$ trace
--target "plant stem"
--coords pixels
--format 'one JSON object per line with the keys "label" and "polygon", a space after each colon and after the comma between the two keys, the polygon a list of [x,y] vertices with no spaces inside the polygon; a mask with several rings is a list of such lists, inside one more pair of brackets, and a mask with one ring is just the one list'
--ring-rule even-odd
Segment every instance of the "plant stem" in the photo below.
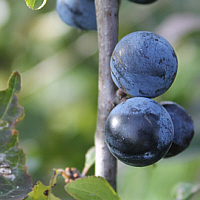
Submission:
{"label": "plant stem", "polygon": [[109,113],[113,107],[116,88],[111,78],[110,71],[110,60],[112,52],[114,48],[118,41],[118,18],[119,4],[119,0],[95,0],[96,11],[97,19],[98,39],[99,53],[99,78],[98,109],[97,124],[95,136],[96,156],[95,171],[95,175],[104,177],[110,183],[112,187],[116,190],[116,169],[117,167],[116,160],[109,151],[105,142],[105,122]]}

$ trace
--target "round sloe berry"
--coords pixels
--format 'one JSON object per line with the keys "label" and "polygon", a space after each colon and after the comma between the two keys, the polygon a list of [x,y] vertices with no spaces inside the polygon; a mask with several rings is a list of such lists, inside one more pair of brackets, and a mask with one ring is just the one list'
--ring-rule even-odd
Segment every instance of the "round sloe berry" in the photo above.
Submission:
{"label": "round sloe berry", "polygon": [[166,110],[160,104],[153,100],[148,98],[142,97],[134,97],[136,98],[131,98],[117,105],[110,113],[106,121],[105,129],[106,135],[106,141],[109,149],[113,155],[126,164],[139,167],[150,165],[156,162],[162,158],[168,151],[171,145],[174,135],[174,130],[172,121],[170,116]]}
{"label": "round sloe berry", "polygon": [[188,115],[184,108],[179,105],[176,103],[168,101],[163,101],[165,102],[161,102],[161,105],[167,110],[171,117],[174,127],[174,137],[171,148],[170,148],[168,152],[165,156],[165,158],[174,156],[178,154],[184,150],[189,146],[192,139],[194,135],[194,126],[193,121],[190,115]]}
{"label": "round sloe berry", "polygon": [[96,16],[94,0],[57,0],[56,3],[56,10],[61,19],[67,24],[76,28],[82,29],[85,30],[96,30],[97,28],[96,20]]}
{"label": "round sloe berry", "polygon": [[141,97],[147,97],[151,98],[156,97],[162,94],[167,91],[173,82],[175,78],[177,72],[178,64],[177,58],[173,48],[168,41],[159,35],[155,33],[144,31],[137,31],[129,34],[122,38],[115,47],[110,61],[111,75],[114,82],[118,88],[122,90],[126,93],[132,96]]}

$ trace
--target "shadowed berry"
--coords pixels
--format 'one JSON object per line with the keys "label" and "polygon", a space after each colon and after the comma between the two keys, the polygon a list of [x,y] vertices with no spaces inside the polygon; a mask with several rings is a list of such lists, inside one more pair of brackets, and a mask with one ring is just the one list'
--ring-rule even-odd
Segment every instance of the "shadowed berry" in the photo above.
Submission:
{"label": "shadowed berry", "polygon": [[184,150],[189,146],[194,134],[194,127],[192,119],[187,113],[184,108],[179,105],[176,103],[168,101],[164,101],[166,102],[161,102],[161,105],[167,110],[171,117],[174,127],[174,137],[172,145],[165,157],[170,157],[174,156],[178,154]]}
{"label": "shadowed berry", "polygon": [[148,4],[153,3],[158,0],[129,0],[129,1],[140,4]]}

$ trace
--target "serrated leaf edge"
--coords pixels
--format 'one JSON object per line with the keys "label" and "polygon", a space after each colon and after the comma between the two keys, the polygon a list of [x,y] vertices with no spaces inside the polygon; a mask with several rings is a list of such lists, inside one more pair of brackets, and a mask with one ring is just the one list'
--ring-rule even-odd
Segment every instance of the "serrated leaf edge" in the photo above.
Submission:
{"label": "serrated leaf edge", "polygon": [[[13,95],[14,97],[15,91],[15,87],[12,88],[12,93],[10,97],[9,101],[3,114],[0,120],[1,122],[3,120],[4,116],[5,116],[10,104],[12,100]],[[11,78],[15,75],[13,74],[19,75],[19,72],[15,71],[16,72],[12,72],[11,76],[9,78],[8,83],[8,87],[6,89],[0,90],[0,92],[3,91],[4,91],[10,88],[9,86]],[[24,110],[23,109],[23,113],[22,115],[18,120],[24,119],[23,118],[24,114]],[[16,85],[17,76],[16,78],[15,76],[15,84],[13,85]]]}

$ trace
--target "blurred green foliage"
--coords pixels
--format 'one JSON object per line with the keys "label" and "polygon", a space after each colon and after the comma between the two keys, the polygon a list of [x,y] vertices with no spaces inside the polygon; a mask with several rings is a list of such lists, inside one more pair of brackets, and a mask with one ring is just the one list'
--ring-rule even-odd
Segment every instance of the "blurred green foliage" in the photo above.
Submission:
{"label": "blurred green foliage", "polygon": [[[19,132],[20,147],[24,148],[27,156],[27,163],[33,183],[39,180],[47,185],[52,173],[53,168],[75,167],[81,171],[84,165],[85,153],[93,144],[96,123],[98,84],[98,57],[97,36],[95,31],[80,31],[65,25],[59,18],[55,10],[55,0],[49,0],[43,9],[36,11],[28,9],[24,1],[0,0],[0,85],[3,90],[6,86],[7,80],[13,70],[18,70],[22,76],[22,91],[18,96],[19,102],[25,109],[25,119],[18,123],[16,128]],[[185,108],[192,117],[195,125],[195,136],[189,149],[176,157],[158,162],[157,167],[133,168],[119,164],[118,184],[119,188],[119,196],[124,200],[134,199],[141,200],[172,199],[170,192],[177,183],[186,181],[195,182],[200,181],[200,162],[199,158],[200,134],[200,72],[199,68],[200,58],[200,0],[162,0],[150,5],[140,5],[122,0],[119,15],[119,39],[131,32],[141,30],[157,32],[167,39],[173,46],[177,54],[179,65],[178,73],[174,83],[168,91],[160,97],[156,98],[157,101],[166,100],[175,101]],[[63,199],[70,199],[69,197],[63,198],[66,194],[63,188],[64,184],[61,179],[54,193]],[[88,173],[94,174],[94,167]]]}

